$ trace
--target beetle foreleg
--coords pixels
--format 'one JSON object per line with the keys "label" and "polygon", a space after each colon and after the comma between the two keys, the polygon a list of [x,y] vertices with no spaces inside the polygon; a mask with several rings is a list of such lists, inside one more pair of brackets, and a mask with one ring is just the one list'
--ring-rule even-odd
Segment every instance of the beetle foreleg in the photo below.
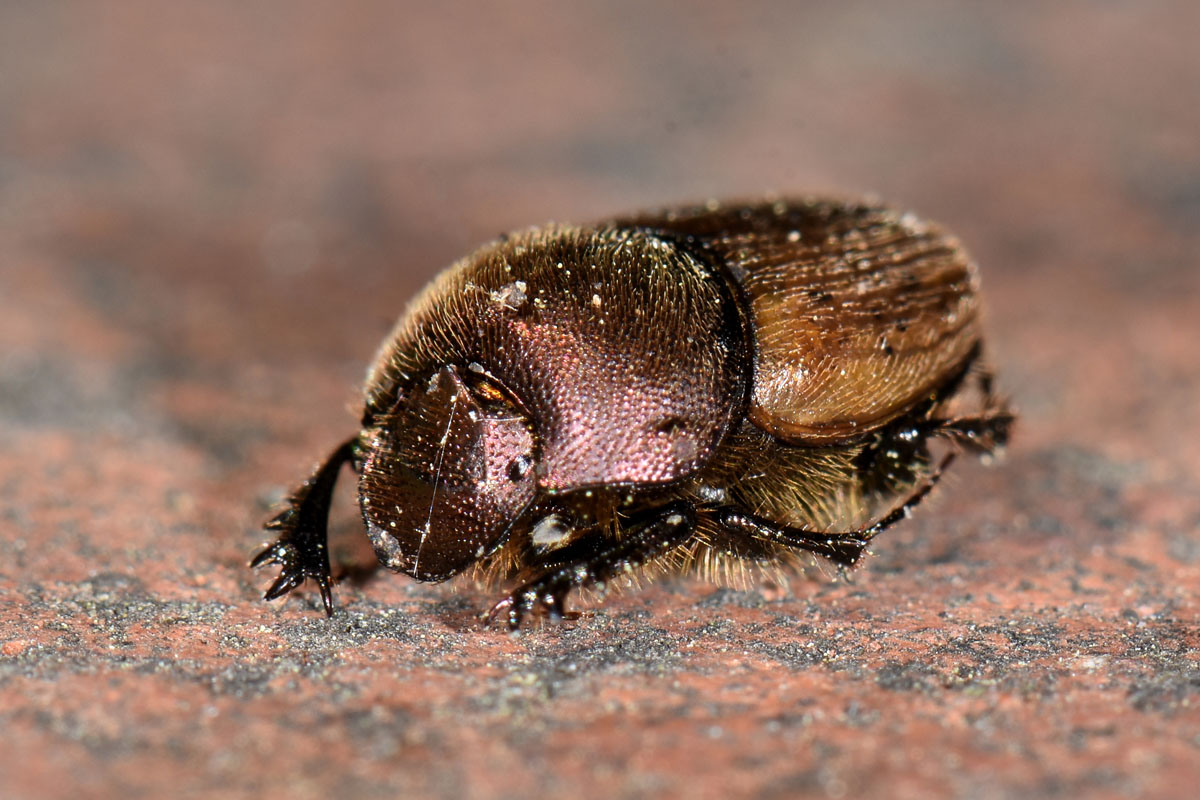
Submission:
{"label": "beetle foreleg", "polygon": [[690,503],[677,501],[652,510],[625,529],[618,540],[597,532],[572,543],[555,554],[555,566],[517,588],[493,607],[485,617],[488,626],[506,626],[510,631],[518,629],[524,618],[541,608],[552,617],[561,618],[565,615],[565,598],[573,588],[602,585],[611,580],[633,571],[671,552],[691,535],[695,525],[696,514]]}
{"label": "beetle foreleg", "polygon": [[264,594],[264,599],[271,600],[286,595],[311,577],[318,585],[326,615],[333,616],[331,573],[327,542],[327,524],[332,495],[341,466],[353,458],[355,439],[342,444],[290,498],[288,507],[265,525],[265,529],[280,532],[276,541],[255,556],[249,564],[253,568],[273,563],[281,566],[280,574]]}

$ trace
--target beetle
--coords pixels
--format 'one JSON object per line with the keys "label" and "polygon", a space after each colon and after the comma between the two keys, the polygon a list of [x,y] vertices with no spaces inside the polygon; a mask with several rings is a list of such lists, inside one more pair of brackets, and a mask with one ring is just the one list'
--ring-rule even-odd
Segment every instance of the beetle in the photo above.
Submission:
{"label": "beetle", "polygon": [[977,270],[957,241],[934,224],[876,203],[800,198],[676,208],[578,226],[556,224],[519,231],[488,244],[444,271],[414,300],[382,345],[366,379],[360,431],[333,452],[265,527],[278,537],[250,562],[282,568],[264,598],[277,599],[312,578],[328,615],[333,611],[326,520],[341,465],[353,465],[366,530],[382,565],[422,581],[442,581],[465,572],[514,580],[516,587],[490,609],[487,622],[516,630],[530,615],[564,616],[572,589],[598,588],[648,568],[698,571],[714,579],[737,573],[742,565],[798,567],[820,556],[845,569],[857,564],[876,534],[903,518],[924,498],[957,452],[991,454],[1006,443],[1014,416],[984,367]]}

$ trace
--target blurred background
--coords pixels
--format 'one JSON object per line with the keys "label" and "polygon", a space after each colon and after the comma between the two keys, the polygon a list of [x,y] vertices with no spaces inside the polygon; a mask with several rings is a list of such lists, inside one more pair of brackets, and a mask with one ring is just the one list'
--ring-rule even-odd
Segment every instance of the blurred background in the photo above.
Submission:
{"label": "blurred background", "polygon": [[[522,797],[534,791],[623,797],[826,796],[926,797],[1185,796],[1200,777],[1196,590],[1200,580],[1200,123],[1200,5],[1183,0],[1040,3],[868,2],[128,3],[0,3],[0,601],[0,793],[8,797],[363,795]],[[934,508],[888,538],[854,584],[820,583],[777,596],[682,583],[620,598],[578,627],[511,638],[478,632],[473,614],[484,598],[381,575],[339,585],[340,616],[328,624],[306,598],[268,606],[256,600],[265,580],[243,569],[269,505],[354,427],[357,386],[373,351],[414,291],[445,265],[506,230],[549,221],[585,221],[645,207],[772,192],[876,196],[947,225],[982,264],[991,357],[1023,416],[1008,463],[989,472],[967,464]],[[341,567],[368,573],[348,488],[339,520]]]}

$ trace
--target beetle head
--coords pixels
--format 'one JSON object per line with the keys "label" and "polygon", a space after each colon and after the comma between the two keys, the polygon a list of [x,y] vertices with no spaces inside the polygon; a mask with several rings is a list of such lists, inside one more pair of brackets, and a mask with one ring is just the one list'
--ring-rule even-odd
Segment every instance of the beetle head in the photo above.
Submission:
{"label": "beetle head", "polygon": [[416,387],[400,399],[391,413],[381,418],[363,436],[365,458],[361,473],[359,497],[368,532],[380,560],[389,567],[425,581],[443,580],[458,573],[499,544],[507,530],[533,500],[537,486],[534,471],[535,439],[527,417],[499,387],[482,375],[450,366],[439,370],[426,385]]}

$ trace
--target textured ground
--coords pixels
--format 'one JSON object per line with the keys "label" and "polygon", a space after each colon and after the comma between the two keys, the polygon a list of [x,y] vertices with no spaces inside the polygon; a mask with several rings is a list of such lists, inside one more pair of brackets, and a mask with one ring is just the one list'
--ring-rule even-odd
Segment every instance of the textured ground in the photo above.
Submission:
{"label": "textured ground", "polygon": [[[9,4],[0,9],[0,730],[0,797],[324,797],[1189,797],[1200,779],[1200,65],[1192,39],[1200,18],[1192,2],[1015,4],[905,3],[726,4],[468,5],[418,12],[393,4],[389,4]],[[474,617],[489,597],[373,573],[349,495],[335,514],[339,613],[330,621],[314,611],[312,594],[270,606],[257,599],[267,580],[244,569],[270,505],[353,427],[355,386],[375,346],[412,292],[440,267],[501,230],[553,218],[583,220],[653,204],[766,191],[877,192],[956,229],[983,265],[994,359],[1023,416],[1007,461],[992,469],[965,462],[916,518],[888,533],[854,581],[797,583],[790,593],[724,590],[684,581],[614,598],[591,617],[514,637],[481,630]]]}

